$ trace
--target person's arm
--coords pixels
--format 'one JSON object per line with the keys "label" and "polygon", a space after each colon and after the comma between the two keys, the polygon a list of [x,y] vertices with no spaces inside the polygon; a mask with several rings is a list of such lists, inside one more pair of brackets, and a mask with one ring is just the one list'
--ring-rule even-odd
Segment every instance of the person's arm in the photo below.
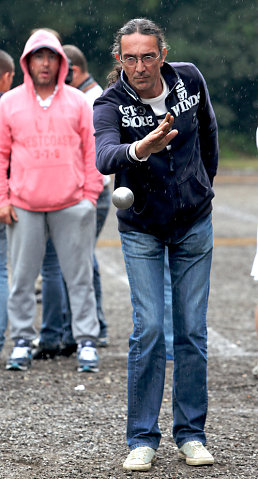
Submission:
{"label": "person's arm", "polygon": [[11,225],[13,222],[14,221],[18,221],[18,217],[12,205],[6,205],[8,206],[0,207],[0,222],[3,223]]}
{"label": "person's arm", "polygon": [[93,123],[92,113],[92,109],[85,100],[86,105],[82,108],[81,119],[81,129],[82,149],[84,161],[85,171],[84,193],[84,197],[90,200],[95,206],[99,195],[103,189],[103,177],[97,169],[95,163],[95,145]]}
{"label": "person's arm", "polygon": [[97,169],[103,174],[112,174],[117,172],[128,166],[129,160],[129,151],[130,145],[129,143],[121,142],[121,137],[118,108],[117,105],[112,105],[101,98],[95,101],[94,106],[93,120],[95,131],[96,163]]}
{"label": "person's arm", "polygon": [[[106,174],[116,173],[130,166],[130,163],[137,161],[130,156],[130,148],[132,143],[126,143],[122,141],[122,133],[120,129],[120,120],[117,106],[110,103],[101,98],[94,103],[94,122],[95,132],[96,154],[96,165],[101,173]],[[146,157],[153,153],[158,152],[165,148],[170,141],[178,134],[177,130],[171,130],[173,122],[173,118],[169,113],[159,126],[143,138],[139,140],[135,146],[135,153],[138,159]]]}
{"label": "person's arm", "polygon": [[7,121],[5,111],[4,105],[4,101],[5,100],[1,99],[0,106],[0,122],[1,126],[0,145],[0,222],[8,224],[12,224],[12,220],[17,221],[18,219],[14,209],[10,204],[9,195],[9,187],[7,175],[12,142],[11,131]]}
{"label": "person's arm", "polygon": [[197,69],[200,79],[200,103],[198,109],[197,115],[199,123],[199,135],[200,143],[201,157],[209,178],[211,185],[213,185],[213,180],[216,174],[218,165],[218,155],[219,151],[218,144],[218,131],[216,119],[214,111],[212,107],[208,90],[206,83],[201,73]]}

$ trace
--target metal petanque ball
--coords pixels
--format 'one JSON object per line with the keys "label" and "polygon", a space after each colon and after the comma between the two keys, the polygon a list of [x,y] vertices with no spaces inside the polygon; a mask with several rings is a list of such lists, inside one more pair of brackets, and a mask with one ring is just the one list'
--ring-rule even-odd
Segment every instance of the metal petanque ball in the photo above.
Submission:
{"label": "metal petanque ball", "polygon": [[132,191],[129,188],[125,187],[120,187],[116,189],[115,189],[112,195],[112,201],[115,206],[120,209],[127,209],[131,207],[134,201],[134,195]]}

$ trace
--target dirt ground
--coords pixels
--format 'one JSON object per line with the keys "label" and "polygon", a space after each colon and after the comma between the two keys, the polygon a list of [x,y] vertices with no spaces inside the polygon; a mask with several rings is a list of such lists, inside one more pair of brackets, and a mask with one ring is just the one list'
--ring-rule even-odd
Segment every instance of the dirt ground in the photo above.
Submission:
{"label": "dirt ground", "polygon": [[[163,436],[155,465],[148,473],[130,473],[123,471],[121,465],[128,452],[125,439],[126,423],[126,388],[128,339],[131,329],[131,309],[129,293],[118,237],[114,206],[112,208],[97,247],[97,254],[101,268],[105,311],[109,326],[110,346],[99,350],[100,358],[100,370],[97,374],[77,373],[75,356],[35,362],[28,372],[5,371],[5,363],[13,345],[8,338],[0,359],[1,380],[0,401],[0,479],[41,479],[120,479],[133,476],[137,479],[145,475],[149,479],[241,478],[250,479],[257,477],[257,422],[258,417],[257,390],[258,381],[252,374],[252,369],[258,361],[257,344],[254,322],[254,312],[258,294],[258,286],[250,277],[250,270],[256,247],[258,177],[251,173],[245,177],[225,176],[220,173],[215,184],[216,197],[214,201],[214,229],[215,243],[208,316],[209,346],[208,351],[209,409],[206,427],[208,448],[215,458],[215,465],[195,468],[178,461],[175,445],[171,437],[172,420],[171,405],[171,394],[173,362],[167,364],[165,391],[160,417],[160,425]],[[39,305],[36,323],[39,328],[41,311]],[[84,390],[75,389],[82,385]]]}

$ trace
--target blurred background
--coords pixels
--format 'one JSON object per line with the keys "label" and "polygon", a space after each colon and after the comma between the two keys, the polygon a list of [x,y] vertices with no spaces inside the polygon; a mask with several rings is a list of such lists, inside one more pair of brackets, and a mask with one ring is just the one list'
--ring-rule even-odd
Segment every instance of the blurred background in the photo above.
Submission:
{"label": "blurred background", "polygon": [[0,47],[13,56],[16,64],[16,71],[13,87],[21,83],[23,78],[19,63],[19,58],[32,29],[42,27],[54,28],[61,36],[63,44],[76,44],[85,54],[89,64],[89,70],[102,87],[106,87],[106,77],[113,65],[113,59],[110,52],[115,32],[129,19],[139,17],[148,17],[157,23],[164,29],[169,48],[167,60],[193,62],[202,72],[207,82],[219,126],[221,157],[224,162],[257,164],[257,151],[255,143],[255,132],[258,125],[258,81],[258,37],[257,33],[258,17],[258,2],[254,0],[142,0],[138,2],[129,0],[0,0],[1,13],[0,24]]}

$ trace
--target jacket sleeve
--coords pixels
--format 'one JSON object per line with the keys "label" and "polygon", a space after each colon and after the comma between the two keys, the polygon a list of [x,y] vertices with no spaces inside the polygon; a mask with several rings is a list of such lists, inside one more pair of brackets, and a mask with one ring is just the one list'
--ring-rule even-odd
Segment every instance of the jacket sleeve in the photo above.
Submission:
{"label": "jacket sleeve", "polygon": [[118,106],[103,97],[101,97],[94,102],[94,120],[95,134],[96,156],[96,165],[99,171],[103,174],[111,174],[116,173],[129,166],[130,166],[129,150],[130,144],[121,142],[120,119],[118,111]]}
{"label": "jacket sleeve", "polygon": [[103,189],[103,177],[97,169],[95,165],[95,149],[94,132],[92,115],[92,111],[85,99],[85,104],[82,110],[81,121],[82,150],[83,154],[85,169],[84,197],[88,199],[95,205],[99,196]]}
{"label": "jacket sleeve", "polygon": [[201,157],[209,178],[211,185],[213,184],[213,180],[216,174],[218,165],[218,154],[219,150],[218,145],[218,131],[216,119],[214,111],[212,107],[208,90],[206,83],[201,73],[197,70],[200,80],[200,102],[197,114],[199,123],[199,134]]}
{"label": "jacket sleeve", "polygon": [[4,98],[0,102],[0,123],[1,127],[0,144],[0,207],[6,206],[10,204],[9,197],[9,190],[8,179],[7,174],[9,166],[9,160],[11,149],[11,145],[12,141],[11,136],[11,130],[5,115],[5,109]]}

